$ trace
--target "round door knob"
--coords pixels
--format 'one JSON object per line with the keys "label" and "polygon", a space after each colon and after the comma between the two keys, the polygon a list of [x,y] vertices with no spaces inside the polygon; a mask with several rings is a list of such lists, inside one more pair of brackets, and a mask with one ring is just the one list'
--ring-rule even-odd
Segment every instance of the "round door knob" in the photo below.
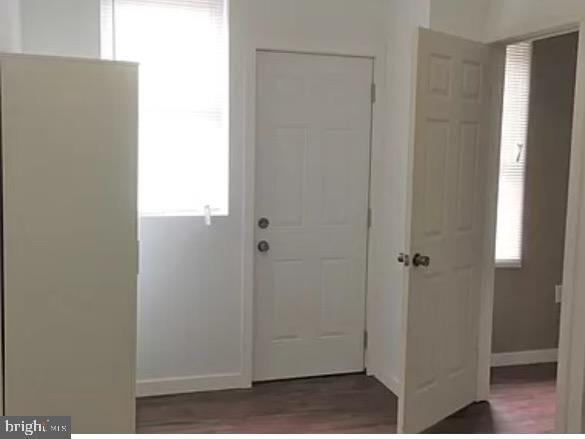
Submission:
{"label": "round door knob", "polygon": [[266,241],[260,241],[257,247],[259,252],[264,253],[268,252],[270,250],[270,246],[268,242]]}
{"label": "round door knob", "polygon": [[418,253],[413,257],[413,265],[416,267],[428,267],[430,266],[431,258],[428,256],[422,255]]}

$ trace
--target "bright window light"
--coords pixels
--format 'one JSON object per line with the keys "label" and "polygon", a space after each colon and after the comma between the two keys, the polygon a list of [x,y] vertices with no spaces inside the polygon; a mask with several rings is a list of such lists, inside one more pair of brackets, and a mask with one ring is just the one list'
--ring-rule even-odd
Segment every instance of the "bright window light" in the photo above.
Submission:
{"label": "bright window light", "polygon": [[518,267],[522,262],[523,220],[525,180],[527,149],[527,134],[529,115],[532,45],[527,42],[508,46],[506,61],[503,118],[502,123],[498,210],[496,244],[496,266]]}
{"label": "bright window light", "polygon": [[229,73],[227,0],[102,0],[102,50],[104,58],[140,62],[139,193],[139,208],[141,216],[201,216],[210,208],[213,215],[227,215],[229,192]]}

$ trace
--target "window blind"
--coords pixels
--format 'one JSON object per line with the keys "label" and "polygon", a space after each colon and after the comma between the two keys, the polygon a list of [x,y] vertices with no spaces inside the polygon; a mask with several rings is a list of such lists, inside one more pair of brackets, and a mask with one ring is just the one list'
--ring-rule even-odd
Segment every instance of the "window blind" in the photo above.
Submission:
{"label": "window blind", "polygon": [[501,138],[501,153],[499,187],[496,245],[496,264],[506,266],[520,266],[522,258],[523,223],[524,197],[526,158],[528,153],[526,144],[529,114],[532,44],[527,42],[508,46],[506,60],[503,116]]}
{"label": "window blind", "polygon": [[139,203],[141,216],[176,216],[203,215],[208,208],[214,215],[228,215],[229,158],[228,133],[229,66],[226,0],[102,0],[102,53],[105,58],[140,62],[140,124]]}

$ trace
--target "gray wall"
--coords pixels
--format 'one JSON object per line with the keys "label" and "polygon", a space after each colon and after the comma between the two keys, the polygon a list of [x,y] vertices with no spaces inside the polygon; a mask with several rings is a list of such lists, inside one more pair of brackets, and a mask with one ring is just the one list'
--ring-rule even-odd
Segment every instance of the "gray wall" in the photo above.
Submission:
{"label": "gray wall", "polygon": [[534,42],[529,131],[527,142],[527,166],[524,222],[523,263],[521,269],[500,269],[496,270],[493,352],[508,352],[557,348],[561,307],[555,303],[555,286],[562,283],[563,257],[569,170],[578,35],[572,34]]}

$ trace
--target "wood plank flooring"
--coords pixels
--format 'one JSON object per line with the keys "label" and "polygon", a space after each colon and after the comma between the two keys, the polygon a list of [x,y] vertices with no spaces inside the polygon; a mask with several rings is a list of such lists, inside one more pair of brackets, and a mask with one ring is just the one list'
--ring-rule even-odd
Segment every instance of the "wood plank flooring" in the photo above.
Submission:
{"label": "wood plank flooring", "polygon": [[[397,398],[375,379],[361,375],[349,375],[259,384],[248,390],[237,390],[139,399],[137,403],[137,433],[377,433],[396,433]],[[500,368],[494,370],[492,382],[492,395],[489,403],[477,404],[465,409],[431,429],[430,433],[553,433],[555,413],[555,364]]]}

